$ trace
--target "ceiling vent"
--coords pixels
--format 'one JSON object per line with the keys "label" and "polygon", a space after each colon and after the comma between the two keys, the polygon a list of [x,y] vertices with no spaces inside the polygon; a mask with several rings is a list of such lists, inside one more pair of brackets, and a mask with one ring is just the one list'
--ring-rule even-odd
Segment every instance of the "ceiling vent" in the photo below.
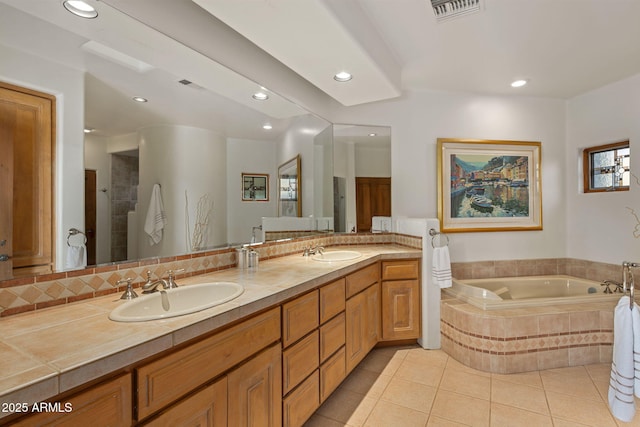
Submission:
{"label": "ceiling vent", "polygon": [[200,90],[204,90],[205,88],[199,85],[194,83],[191,81],[186,79],[182,79],[177,82],[183,85],[191,88]]}
{"label": "ceiling vent", "polygon": [[481,10],[481,0],[431,0],[431,2],[437,22],[441,22],[462,16],[478,12]]}

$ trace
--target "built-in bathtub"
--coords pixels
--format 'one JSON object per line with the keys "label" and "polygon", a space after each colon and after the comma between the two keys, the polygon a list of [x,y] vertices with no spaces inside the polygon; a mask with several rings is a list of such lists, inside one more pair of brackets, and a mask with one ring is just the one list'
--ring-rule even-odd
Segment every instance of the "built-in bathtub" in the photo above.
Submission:
{"label": "built-in bathtub", "polygon": [[460,280],[454,279],[452,287],[445,289],[445,293],[484,310],[488,310],[542,306],[552,304],[568,304],[587,303],[601,301],[617,301],[620,297],[620,293],[607,294],[599,282],[565,275],[556,275],[552,276],[534,276]]}
{"label": "built-in bathtub", "polygon": [[441,341],[443,350],[458,361],[473,368],[485,371],[504,374],[598,363],[610,363],[612,355],[613,329],[613,310],[621,294],[605,294],[599,282],[568,276],[556,276],[519,277],[492,279],[454,280],[453,286],[443,290],[441,305]]}

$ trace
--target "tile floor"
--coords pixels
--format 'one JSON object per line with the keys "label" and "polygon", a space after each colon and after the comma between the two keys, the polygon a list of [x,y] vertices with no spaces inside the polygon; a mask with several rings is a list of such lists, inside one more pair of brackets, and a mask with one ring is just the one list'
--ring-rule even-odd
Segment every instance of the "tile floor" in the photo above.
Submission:
{"label": "tile floor", "polygon": [[472,426],[577,427],[640,426],[640,410],[632,423],[624,423],[615,419],[609,412],[606,398],[610,369],[609,363],[506,375],[485,373],[464,366],[440,350],[424,350],[418,347],[375,348],[320,408],[305,425],[305,427],[369,426],[392,427]]}

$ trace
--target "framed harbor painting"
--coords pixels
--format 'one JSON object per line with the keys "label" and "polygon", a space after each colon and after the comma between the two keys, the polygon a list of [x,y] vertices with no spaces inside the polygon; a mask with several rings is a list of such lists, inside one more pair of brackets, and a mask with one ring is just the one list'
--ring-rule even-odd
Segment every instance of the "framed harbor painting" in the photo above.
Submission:
{"label": "framed harbor painting", "polygon": [[269,201],[269,174],[264,174],[242,173],[242,201]]}
{"label": "framed harbor painting", "polygon": [[437,146],[438,152],[437,174],[438,188],[438,215],[442,232],[515,231],[524,230],[542,230],[541,151],[541,142],[536,142],[439,138]]}

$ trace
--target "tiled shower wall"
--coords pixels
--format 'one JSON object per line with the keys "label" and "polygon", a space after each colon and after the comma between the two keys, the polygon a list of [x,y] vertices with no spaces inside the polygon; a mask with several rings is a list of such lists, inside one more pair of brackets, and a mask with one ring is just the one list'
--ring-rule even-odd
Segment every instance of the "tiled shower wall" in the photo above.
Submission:
{"label": "tiled shower wall", "polygon": [[127,259],[127,216],[128,212],[134,210],[137,202],[137,189],[139,181],[139,166],[138,157],[116,154],[112,154],[111,173],[111,260],[114,262],[122,261]]}

